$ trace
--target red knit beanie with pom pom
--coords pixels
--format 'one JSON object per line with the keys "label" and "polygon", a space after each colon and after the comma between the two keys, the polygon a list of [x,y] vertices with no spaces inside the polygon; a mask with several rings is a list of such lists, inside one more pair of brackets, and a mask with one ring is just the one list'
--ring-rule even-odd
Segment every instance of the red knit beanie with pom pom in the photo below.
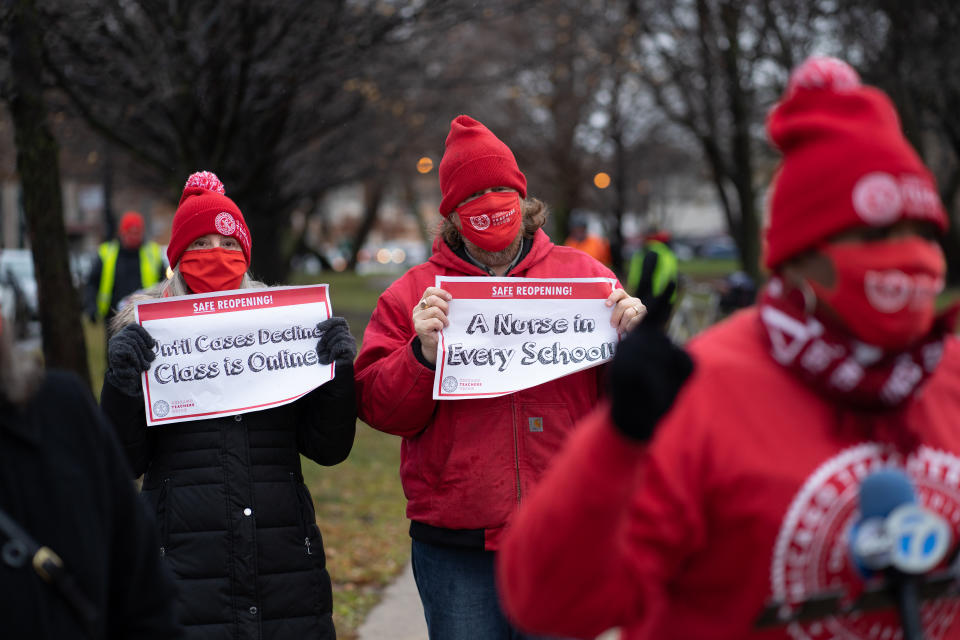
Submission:
{"label": "red knit beanie with pom pom", "polygon": [[785,95],[768,116],[767,129],[772,142],[784,155],[773,184],[765,237],[765,264],[772,269],[794,256],[847,229],[864,226],[885,227],[905,218],[932,222],[943,232],[948,222],[933,177],[903,135],[897,113],[888,97],[877,89],[862,85],[858,74],[846,63],[836,58],[814,57],[804,62],[791,75]]}
{"label": "red knit beanie with pom pom", "polygon": [[251,238],[242,213],[235,203],[225,195],[225,187],[214,173],[202,170],[191,175],[187,181],[172,223],[171,236],[167,251],[169,264],[175,267],[186,249],[195,239],[210,233],[215,233],[236,238],[240,245],[249,267],[251,251]]}

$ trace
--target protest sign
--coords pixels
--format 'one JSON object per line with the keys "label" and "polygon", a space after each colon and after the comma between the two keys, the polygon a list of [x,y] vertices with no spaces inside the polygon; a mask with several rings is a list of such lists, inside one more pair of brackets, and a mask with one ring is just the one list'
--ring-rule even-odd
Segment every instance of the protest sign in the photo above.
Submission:
{"label": "protest sign", "polygon": [[320,365],[316,350],[320,334],[315,325],[331,316],[328,285],[324,285],[247,289],[139,302],[136,309],[136,319],[156,340],[155,359],[142,377],[147,424],[155,425],[251,412],[290,403],[334,377],[334,364]]}
{"label": "protest sign", "polygon": [[439,333],[433,399],[462,399],[496,397],[538,385],[605,362],[612,358],[619,338],[616,328],[610,326],[612,309],[604,304],[617,281],[606,278],[547,279],[437,276],[436,285],[452,294],[447,316],[450,324]]}

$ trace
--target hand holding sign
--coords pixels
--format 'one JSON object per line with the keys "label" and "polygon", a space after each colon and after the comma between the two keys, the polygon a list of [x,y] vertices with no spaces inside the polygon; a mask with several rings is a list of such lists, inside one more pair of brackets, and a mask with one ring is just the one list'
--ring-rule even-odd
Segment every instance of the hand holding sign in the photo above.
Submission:
{"label": "hand holding sign", "polygon": [[612,291],[606,302],[606,306],[614,307],[609,324],[617,329],[619,333],[625,334],[632,330],[640,324],[646,315],[647,310],[643,303],[637,298],[629,296],[625,290],[617,288]]}
{"label": "hand holding sign", "polygon": [[141,396],[141,374],[149,369],[151,362],[156,358],[153,349],[156,342],[145,329],[136,323],[131,323],[123,328],[108,341],[108,369],[105,376],[110,384],[128,396],[137,397]]}
{"label": "hand holding sign", "polygon": [[449,309],[447,304],[452,298],[449,292],[437,287],[428,287],[424,292],[420,302],[413,308],[412,315],[415,331],[420,340],[422,354],[425,359],[433,365],[436,361],[436,353],[439,333],[450,324],[446,315]]}

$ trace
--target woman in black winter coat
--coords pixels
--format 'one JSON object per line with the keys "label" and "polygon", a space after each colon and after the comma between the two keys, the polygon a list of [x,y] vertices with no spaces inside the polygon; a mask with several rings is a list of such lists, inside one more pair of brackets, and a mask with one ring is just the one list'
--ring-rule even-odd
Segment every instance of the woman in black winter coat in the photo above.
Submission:
{"label": "woman in black winter coat", "polygon": [[[303,482],[300,453],[325,466],[345,460],[354,440],[356,417],[352,369],[356,346],[343,318],[332,318],[319,324],[323,334],[317,347],[321,363],[336,362],[334,379],[292,403],[261,411],[147,428],[139,376],[152,362],[154,341],[133,319],[133,302],[115,317],[101,404],[117,428],[135,475],[144,474],[142,494],[157,515],[160,540],[158,552],[174,571],[179,588],[178,613],[190,639],[333,639],[331,583],[311,497]],[[246,275],[251,240],[239,208],[223,194],[223,186],[211,173],[191,175],[174,218],[168,254],[174,272],[172,278],[143,294],[151,298],[261,286]]]}
{"label": "woman in black winter coat", "polygon": [[[44,374],[29,358],[17,357],[0,325],[0,559],[0,638],[40,640],[169,640],[182,637],[174,619],[174,585],[156,554],[157,536],[154,520],[137,498],[120,446],[86,385],[75,375],[57,371]],[[29,540],[56,553],[68,578],[59,584],[35,568]]]}

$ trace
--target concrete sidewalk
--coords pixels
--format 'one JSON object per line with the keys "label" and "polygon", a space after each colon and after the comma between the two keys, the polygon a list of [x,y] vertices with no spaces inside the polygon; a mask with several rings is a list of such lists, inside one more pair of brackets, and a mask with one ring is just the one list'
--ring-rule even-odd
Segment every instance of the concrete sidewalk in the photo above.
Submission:
{"label": "concrete sidewalk", "polygon": [[[380,603],[374,607],[358,631],[358,640],[429,640],[422,606],[412,572],[412,565],[408,562],[403,571],[393,583],[387,587]],[[598,640],[618,640],[619,632],[611,630],[601,636]]]}
{"label": "concrete sidewalk", "polygon": [[380,603],[374,607],[358,631],[358,640],[427,640],[428,635],[422,606],[412,572],[412,566],[409,562],[403,571],[393,583],[387,587]]}

